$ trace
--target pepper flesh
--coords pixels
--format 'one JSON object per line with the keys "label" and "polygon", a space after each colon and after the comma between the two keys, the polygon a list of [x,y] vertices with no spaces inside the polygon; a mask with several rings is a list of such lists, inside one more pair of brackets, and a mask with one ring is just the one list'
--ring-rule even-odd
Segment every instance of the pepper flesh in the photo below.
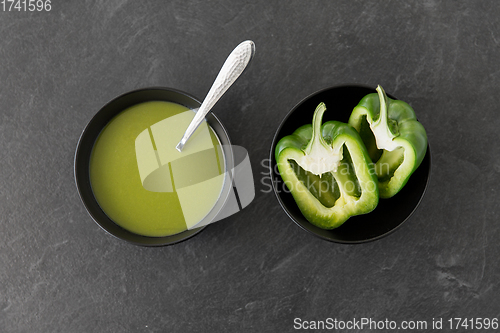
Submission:
{"label": "pepper flesh", "polygon": [[383,88],[379,85],[376,93],[366,95],[353,110],[348,123],[357,130],[367,148],[371,159],[375,164],[375,169],[378,180],[379,193],[381,198],[390,198],[399,192],[407,182],[412,174],[422,162],[427,150],[427,136],[423,125],[417,121],[414,110],[405,102],[388,98]]}
{"label": "pepper flesh", "polygon": [[338,227],[352,216],[371,212],[378,205],[378,194],[377,181],[372,164],[365,147],[359,135],[352,127],[347,124],[336,121],[330,121],[321,125],[323,114],[326,110],[325,103],[320,103],[315,111],[312,124],[305,125],[299,128],[292,134],[281,139],[276,146],[275,155],[280,174],[295,200],[304,217],[313,224],[324,229],[333,229]]}

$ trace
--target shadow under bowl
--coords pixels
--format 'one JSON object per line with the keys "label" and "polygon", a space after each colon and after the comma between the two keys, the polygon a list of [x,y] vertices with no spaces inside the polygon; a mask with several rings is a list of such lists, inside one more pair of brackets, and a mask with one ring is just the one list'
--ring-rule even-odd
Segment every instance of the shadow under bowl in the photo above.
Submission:
{"label": "shadow under bowl", "polygon": [[[199,108],[201,104],[199,100],[184,92],[170,88],[155,87],[136,90],[124,94],[112,100],[99,110],[86,126],[81,135],[76,150],[74,164],[74,173],[76,185],[81,199],[92,219],[103,229],[108,233],[117,238],[136,245],[147,246],[160,246],[171,245],[185,240],[199,233],[204,227],[184,231],[174,235],[159,237],[150,237],[133,233],[118,225],[105,214],[99,205],[92,191],[89,169],[92,150],[99,135],[106,125],[119,113],[134,105],[150,101],[164,101],[177,103],[191,109]],[[225,147],[230,147],[230,142],[228,134],[220,121],[213,113],[209,113],[205,118],[218,137],[221,145]],[[224,201],[219,199],[212,211],[219,211],[224,206]],[[227,164],[231,159],[230,152],[224,151]]]}
{"label": "shadow under bowl", "polygon": [[[342,225],[335,229],[327,230],[319,228],[312,224],[303,216],[294,199],[279,174],[274,153],[277,144],[282,137],[292,134],[300,126],[311,123],[315,109],[319,103],[324,102],[329,110],[324,113],[323,122],[335,120],[347,123],[353,109],[365,95],[377,92],[373,88],[361,85],[344,85],[324,89],[310,95],[297,104],[286,116],[276,131],[271,147],[270,156],[270,172],[273,183],[273,190],[280,204],[288,216],[302,229],[328,241],[351,244],[373,241],[389,234],[401,226],[412,214],[420,203],[429,182],[431,166],[431,156],[429,144],[425,156],[420,166],[411,176],[404,188],[396,195],[389,199],[380,199],[377,207],[370,213],[351,217]],[[391,99],[396,98],[388,94]]]}

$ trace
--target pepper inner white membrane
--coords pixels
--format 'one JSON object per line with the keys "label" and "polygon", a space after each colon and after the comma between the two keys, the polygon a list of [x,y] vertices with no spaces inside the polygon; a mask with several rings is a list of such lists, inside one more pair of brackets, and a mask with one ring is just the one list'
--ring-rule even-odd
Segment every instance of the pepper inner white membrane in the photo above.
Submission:
{"label": "pepper inner white membrane", "polygon": [[388,151],[383,149],[378,149],[374,135],[370,128],[366,115],[361,116],[360,129],[360,135],[366,139],[365,144],[373,163],[380,182],[385,182],[390,180],[394,175],[396,171],[401,165],[403,163],[405,150],[403,146],[401,146],[392,151]]}
{"label": "pepper inner white membrane", "polygon": [[345,144],[342,145],[342,158],[336,170],[323,173],[320,176],[305,170],[293,159],[287,159],[290,165],[300,181],[307,189],[317,199],[326,207],[330,208],[334,206],[339,198],[347,196],[356,199],[361,198],[362,190],[355,172],[354,166],[348,150]]}

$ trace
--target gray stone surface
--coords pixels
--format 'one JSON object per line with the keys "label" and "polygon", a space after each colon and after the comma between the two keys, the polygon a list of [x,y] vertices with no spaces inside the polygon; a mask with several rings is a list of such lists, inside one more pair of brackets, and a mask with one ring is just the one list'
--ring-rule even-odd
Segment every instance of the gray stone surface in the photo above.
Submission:
{"label": "gray stone surface", "polygon": [[[498,258],[500,254],[499,193],[500,178],[499,117],[500,56],[500,5],[495,1],[274,1],[54,1],[50,12],[0,12],[0,332],[293,332],[294,318],[309,320],[368,318],[375,320],[424,320],[431,323],[433,318],[474,317],[500,318]],[[166,86],[186,91],[203,99],[229,51],[245,38],[254,40],[258,51],[250,67],[213,110],[229,129],[233,143],[248,148],[257,185],[256,199],[246,210],[211,226],[192,239],[168,248],[144,248],[127,244],[106,234],[88,216],[77,194],[73,178],[73,156],[81,130],[103,104],[120,94],[139,87]],[[321,88],[344,83],[380,84],[390,93],[412,104],[427,130],[433,154],[431,184],[418,210],[402,228],[385,238],[367,244],[351,246],[326,242],[305,233],[290,221],[261,180],[268,170],[260,163],[268,157],[273,134],[285,114],[305,96]]]}

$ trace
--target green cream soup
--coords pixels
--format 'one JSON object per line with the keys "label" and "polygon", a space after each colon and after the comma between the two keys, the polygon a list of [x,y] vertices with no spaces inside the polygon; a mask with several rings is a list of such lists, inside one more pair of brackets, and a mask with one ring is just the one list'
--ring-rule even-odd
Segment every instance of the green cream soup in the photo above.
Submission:
{"label": "green cream soup", "polygon": [[132,106],[114,117],[100,134],[93,148],[90,163],[90,175],[91,185],[96,199],[103,211],[117,224],[134,233],[147,236],[160,237],[179,233],[197,225],[213,208],[220,196],[224,183],[225,165],[219,142],[213,130],[204,122],[197,130],[185,146],[181,154],[175,147],[195,114],[192,110],[178,104],[160,101],[151,101]]}

